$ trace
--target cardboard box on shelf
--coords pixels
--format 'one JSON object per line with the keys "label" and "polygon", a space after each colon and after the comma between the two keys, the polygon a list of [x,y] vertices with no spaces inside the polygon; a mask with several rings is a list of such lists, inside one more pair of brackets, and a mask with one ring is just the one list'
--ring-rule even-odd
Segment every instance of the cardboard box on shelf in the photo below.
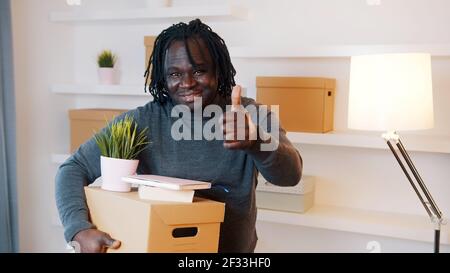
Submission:
{"label": "cardboard box on shelf", "polygon": [[257,93],[256,97],[258,102],[264,105],[279,105],[279,116],[281,125],[285,130],[295,132],[301,132],[324,133],[333,130],[334,116],[335,79],[323,78],[287,77],[257,77],[256,81],[257,89]]}
{"label": "cardboard box on shelf", "polygon": [[106,191],[96,187],[85,187],[85,191],[91,219],[98,229],[108,233],[114,238],[121,241],[121,247],[116,250],[107,250],[111,252],[205,252],[214,253],[218,251],[220,225],[224,218],[225,204],[205,199],[195,198],[193,203],[168,202],[145,200],[139,198],[137,191],[125,193]]}
{"label": "cardboard box on shelf", "polygon": [[73,109],[69,110],[70,128],[70,152],[72,153],[82,144],[89,139],[94,135],[94,131],[98,131],[106,126],[107,122],[118,116],[128,110],[120,109]]}
{"label": "cardboard box on shelf", "polygon": [[145,68],[147,68],[149,59],[153,51],[155,39],[156,39],[156,36],[144,36],[145,55]]}
{"label": "cardboard box on shelf", "polygon": [[303,213],[310,209],[314,205],[315,185],[315,181],[313,176],[303,176],[300,182],[296,186],[288,187],[283,187],[274,185],[268,182],[259,174],[258,181],[258,185],[256,191],[256,204],[258,208],[292,212]]}

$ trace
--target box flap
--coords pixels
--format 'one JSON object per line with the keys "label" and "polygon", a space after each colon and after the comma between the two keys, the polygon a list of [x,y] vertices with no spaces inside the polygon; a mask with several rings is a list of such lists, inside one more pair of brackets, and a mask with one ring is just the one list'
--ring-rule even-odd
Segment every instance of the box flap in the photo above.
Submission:
{"label": "box flap", "polygon": [[316,77],[256,77],[256,86],[259,87],[293,87],[306,88],[335,89],[335,79],[324,78]]}
{"label": "box flap", "polygon": [[129,110],[121,109],[72,109],[70,110],[69,111],[69,118],[71,119],[92,120],[99,120],[103,121],[110,120],[115,117],[116,117],[125,112]]}
{"label": "box flap", "polygon": [[186,204],[174,203],[156,204],[152,205],[152,212],[157,213],[166,225],[189,224],[214,223],[223,222],[224,216],[225,204],[223,203],[205,199],[195,198],[193,203]]}

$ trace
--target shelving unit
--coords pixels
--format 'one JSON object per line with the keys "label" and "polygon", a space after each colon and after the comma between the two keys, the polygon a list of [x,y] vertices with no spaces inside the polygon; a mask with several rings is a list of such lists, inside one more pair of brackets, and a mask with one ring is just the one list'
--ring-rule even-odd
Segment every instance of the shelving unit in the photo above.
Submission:
{"label": "shelving unit", "polygon": [[[343,132],[335,132],[323,134],[308,133],[288,132],[287,136],[293,144],[302,144],[321,145],[360,148],[383,149],[387,150],[388,146],[387,145],[381,136],[374,134],[368,135],[347,133]],[[402,140],[408,151],[414,151],[440,153],[450,153],[450,137],[442,136],[435,136],[403,135]],[[70,156],[67,154],[52,154],[51,162],[58,164],[62,163]]]}
{"label": "shelving unit", "polygon": [[[371,211],[322,205],[316,205],[307,212],[303,214],[258,209],[258,221],[268,222],[332,230],[390,237],[395,238],[428,242],[433,242],[433,227],[428,218],[423,216]],[[49,17],[51,22],[75,24],[100,24],[114,21],[120,24],[143,22],[158,22],[166,20],[184,20],[188,18],[199,18],[211,20],[242,20],[248,17],[247,9],[229,5],[203,7],[174,7],[155,9],[133,9],[110,11],[92,11],[80,9],[76,11],[66,12],[52,12]],[[450,56],[450,44],[420,44],[415,45],[346,45],[324,46],[269,46],[229,47],[231,58],[253,59],[284,58],[348,58],[353,55],[377,53],[422,52],[428,52],[434,57]],[[352,148],[389,149],[379,134],[367,134],[347,132],[335,132],[323,134],[288,132],[287,136],[294,143],[298,144],[334,146]],[[143,85],[115,85],[109,86],[93,84],[55,84],[50,87],[50,91],[56,94],[86,96],[90,95],[111,96],[152,96],[143,90]],[[408,151],[413,151],[450,154],[450,136],[400,135]],[[50,159],[53,164],[62,164],[71,155],[67,154],[51,154]],[[441,235],[441,244],[450,244],[448,225],[444,226]]]}
{"label": "shelving unit", "polygon": [[[384,140],[381,136],[381,133],[377,134],[372,133],[368,134],[345,132],[332,132],[323,134],[309,133],[288,132],[287,136],[293,143],[318,145],[339,146],[361,148],[384,149],[389,149],[389,148]],[[430,152],[439,153],[450,153],[450,136],[439,136],[417,135],[400,134],[403,143],[408,151]]]}
{"label": "shelving unit", "polygon": [[[357,209],[323,205],[316,205],[303,214],[262,209],[258,209],[258,216],[257,220],[261,221],[325,229],[366,234],[396,238],[428,242],[432,242],[433,238],[433,225],[428,217],[424,216],[382,212],[370,211]],[[449,228],[443,225],[441,233],[441,244],[450,244]],[[53,154],[51,158],[53,163],[61,164],[71,155],[67,154]]]}
{"label": "shelving unit", "polygon": [[[381,133],[363,133],[334,131],[334,132],[321,134],[315,133],[288,132],[287,135],[291,142],[301,144],[324,145],[360,148],[383,149],[388,149],[387,145],[381,136]],[[147,97],[152,100],[151,94],[144,92],[142,85],[108,85],[86,84],[55,84],[50,87],[51,92],[58,94],[91,95],[124,96],[138,96]],[[443,153],[447,154],[450,153],[450,136],[440,136],[420,135],[400,134],[402,140],[408,151]],[[243,87],[243,94],[247,92],[247,87]]]}
{"label": "shelving unit", "polygon": [[50,15],[50,21],[55,22],[77,22],[123,20],[149,20],[174,19],[199,18],[217,19],[221,20],[226,19],[247,19],[247,9],[238,6],[228,5],[211,5],[207,7],[183,6],[165,7],[154,9],[149,9],[145,8],[139,9],[91,11],[79,9],[79,10],[67,12],[52,12]]}
{"label": "shelving unit", "polygon": [[151,94],[144,92],[143,84],[141,85],[108,85],[86,84],[55,84],[50,87],[51,92],[61,94],[69,94],[92,95],[99,95],[136,96],[142,96],[151,97]]}
{"label": "shelving unit", "polygon": [[277,46],[269,47],[265,46],[257,47],[230,47],[230,55],[235,58],[334,58],[346,58],[355,55],[382,53],[397,53],[420,52],[427,52],[435,57],[450,56],[450,44],[418,44],[414,45],[347,45],[325,46],[285,46]]}
{"label": "shelving unit", "polygon": [[[357,209],[320,205],[316,205],[305,213],[301,214],[262,209],[258,209],[258,221],[262,221],[317,228],[382,236],[427,242],[433,242],[434,230],[430,219],[425,216],[412,215],[361,210]],[[441,244],[450,244],[449,237],[449,230],[447,226],[443,226],[441,233]]]}
{"label": "shelving unit", "polygon": [[[139,85],[109,85],[87,84],[55,84],[50,86],[50,92],[58,94],[86,95],[96,95],[119,96],[141,96],[148,97],[153,100],[151,93],[145,93],[143,88],[143,84]],[[242,88],[242,94],[244,97],[248,89],[244,86],[241,86]]]}
{"label": "shelving unit", "polygon": [[[305,213],[301,214],[263,209],[258,209],[258,221],[270,222],[282,224],[294,225],[332,230],[365,234],[426,242],[433,242],[433,225],[430,221],[430,219],[425,216],[369,211],[357,209],[322,205],[315,205]],[[441,244],[450,244],[449,229],[447,226],[443,226],[441,232]],[[52,162],[60,164],[66,160],[69,156],[68,154],[52,154]]]}

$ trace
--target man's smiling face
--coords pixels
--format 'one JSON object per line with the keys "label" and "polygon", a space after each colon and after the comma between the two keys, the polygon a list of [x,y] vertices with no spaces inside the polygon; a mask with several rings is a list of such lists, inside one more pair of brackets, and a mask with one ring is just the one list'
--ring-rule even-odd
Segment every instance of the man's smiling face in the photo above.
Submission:
{"label": "man's smiling face", "polygon": [[203,108],[213,102],[217,94],[217,79],[213,62],[210,54],[204,42],[200,39],[189,39],[188,43],[190,54],[194,63],[191,63],[184,41],[174,41],[168,48],[166,53],[164,67],[166,85],[169,95],[175,104],[182,104],[187,105],[192,111],[194,108],[194,97],[202,97],[202,102]]}

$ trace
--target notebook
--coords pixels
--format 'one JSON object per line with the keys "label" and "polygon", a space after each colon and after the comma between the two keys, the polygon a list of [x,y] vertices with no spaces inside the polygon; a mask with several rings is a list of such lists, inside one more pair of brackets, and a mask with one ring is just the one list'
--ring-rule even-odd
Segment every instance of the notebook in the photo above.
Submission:
{"label": "notebook", "polygon": [[207,189],[211,188],[211,183],[202,181],[184,179],[165,176],[153,175],[145,175],[141,174],[139,175],[134,175],[122,177],[122,181],[135,184],[151,186],[157,187],[174,190],[192,190]]}

